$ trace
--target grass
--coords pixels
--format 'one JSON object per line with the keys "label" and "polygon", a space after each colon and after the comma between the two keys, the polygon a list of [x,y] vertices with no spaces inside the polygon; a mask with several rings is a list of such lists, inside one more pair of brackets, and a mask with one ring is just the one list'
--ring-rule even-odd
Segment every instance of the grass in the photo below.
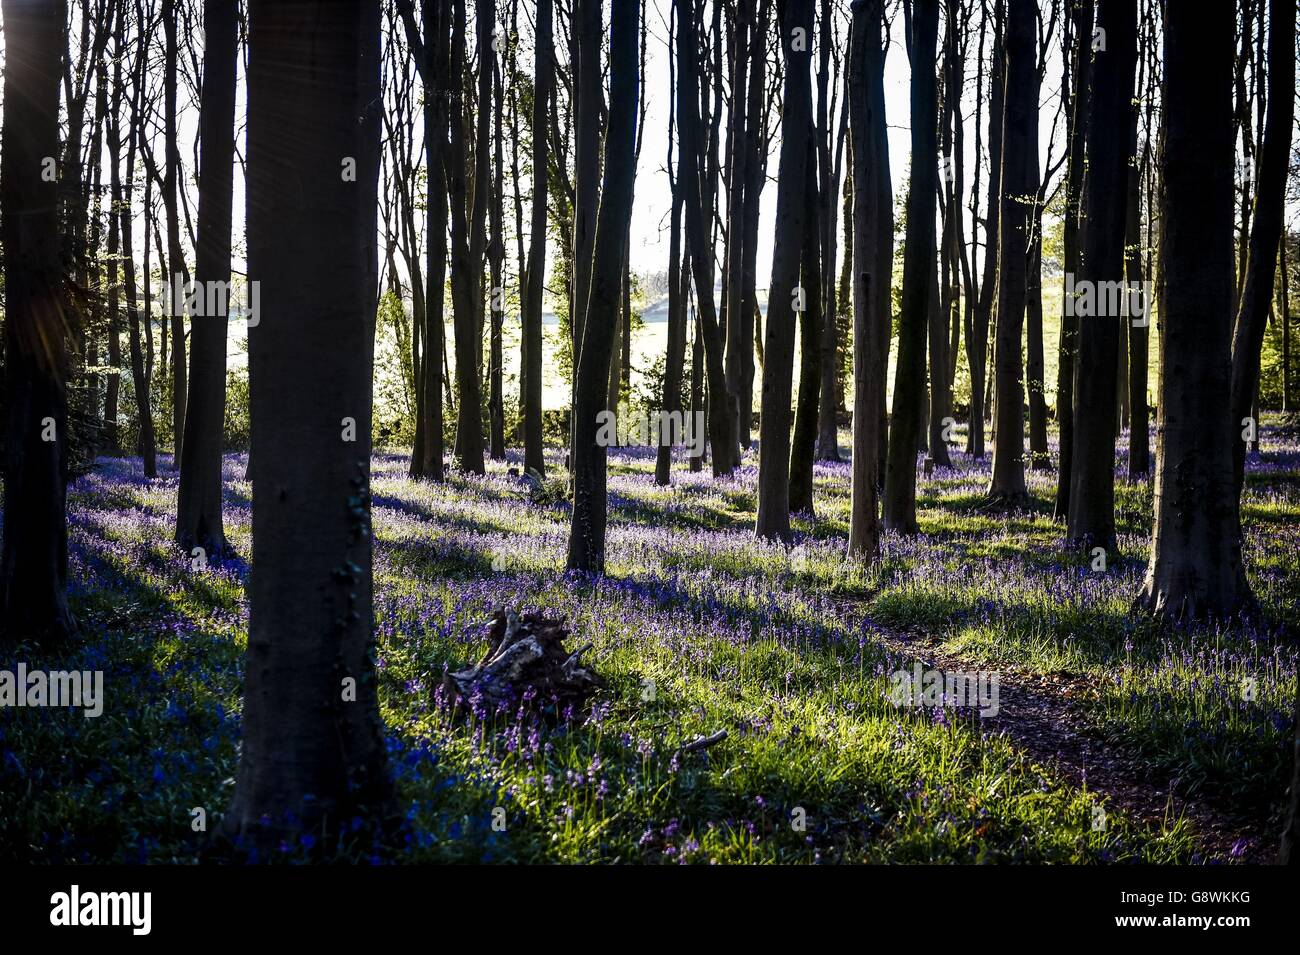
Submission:
{"label": "grass", "polygon": [[[1205,862],[1192,826],[1181,818],[1153,827],[1109,809],[1105,829],[1091,826],[1098,794],[1081,789],[960,709],[897,709],[888,699],[890,673],[911,664],[877,637],[885,628],[925,632],[958,657],[1013,673],[1070,673],[1091,683],[1079,714],[1087,730],[1188,792],[1270,819],[1285,792],[1297,658],[1282,626],[1300,606],[1300,490],[1294,466],[1298,447],[1269,433],[1246,492],[1247,566],[1266,613],[1252,626],[1171,630],[1129,615],[1144,567],[1150,487],[1119,482],[1120,561],[1100,575],[1067,548],[1049,513],[1055,474],[1031,473],[1032,509],[1009,517],[978,508],[988,469],[961,456],[920,486],[918,539],[886,538],[881,562],[869,568],[844,559],[849,503],[847,464],[817,465],[817,516],[799,515],[794,548],[753,540],[755,458],[726,481],[675,469],[672,489],[654,486],[651,454],[619,451],[612,459],[608,576],[563,574],[568,504],[536,505],[500,462],[483,479],[455,475],[443,486],[410,482],[401,456],[376,455],[373,471],[377,640],[381,704],[404,820],[392,843],[372,848],[375,862]],[[203,846],[196,809],[213,829],[230,797],[237,760],[247,611],[241,558],[198,570],[170,542],[176,474],[144,481],[137,459],[109,460],[70,488],[71,581],[82,635],[52,659],[21,648],[0,664],[104,670],[107,700],[102,718],[59,709],[8,710],[0,722],[0,859],[47,862],[194,862]],[[493,710],[453,719],[437,689],[443,671],[482,653],[482,621],[500,604],[566,616],[611,686],[589,709],[552,724]],[[227,531],[238,554],[249,554],[250,503],[240,458],[227,459]],[[726,741],[683,756],[681,744],[725,728]],[[278,859],[304,860],[310,845],[283,845]]]}

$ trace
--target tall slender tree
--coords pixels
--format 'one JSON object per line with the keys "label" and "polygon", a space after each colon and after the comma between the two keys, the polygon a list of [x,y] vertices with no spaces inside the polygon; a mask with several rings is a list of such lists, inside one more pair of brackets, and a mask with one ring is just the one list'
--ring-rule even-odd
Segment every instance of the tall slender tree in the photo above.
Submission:
{"label": "tall slender tree", "polygon": [[800,284],[803,245],[806,234],[808,167],[812,126],[812,102],[810,69],[813,10],[812,0],[782,0],[778,5],[781,47],[784,56],[782,129],[775,234],[764,349],[756,532],[760,537],[788,540],[791,534],[789,493],[791,404],[795,319],[803,296]]}
{"label": "tall slender tree", "polygon": [[532,129],[532,203],[528,261],[522,310],[525,469],[545,475],[542,416],[543,375],[542,320],[547,238],[548,155],[546,130],[551,112],[553,68],[553,0],[537,0],[534,46],[534,75]]}
{"label": "tall slender tree", "polygon": [[[1114,465],[1119,386],[1118,376],[1122,323],[1130,321],[1127,308],[1117,307],[1121,298],[1102,294],[1107,285],[1124,282],[1126,209],[1124,201],[1128,179],[1128,131],[1134,91],[1137,19],[1136,0],[1098,0],[1097,23],[1106,41],[1097,47],[1091,73],[1092,99],[1086,146],[1088,183],[1084,214],[1087,224],[1083,241],[1081,271],[1076,283],[1093,290],[1094,308],[1079,322],[1077,367],[1075,371],[1073,448],[1068,537],[1088,549],[1100,547],[1111,553],[1115,548]],[[1114,314],[1104,306],[1109,297]]]}
{"label": "tall slender tree", "polygon": [[1032,199],[1036,192],[1037,168],[1031,170],[1029,139],[1037,136],[1038,80],[1036,57],[1034,4],[1028,0],[1008,0],[1006,37],[1004,43],[1004,80],[998,257],[995,359],[994,453],[989,498],[1007,506],[1018,507],[1029,503],[1025,477],[1024,414],[1024,380],[1021,345],[1027,289],[1027,259]]}
{"label": "tall slender tree", "polygon": [[1233,182],[1221,172],[1233,164],[1232,88],[1234,13],[1228,4],[1202,8],[1176,3],[1166,5],[1164,16],[1164,78],[1162,96],[1158,310],[1160,373],[1157,402],[1157,464],[1154,482],[1155,516],[1148,566],[1138,605],[1165,619],[1228,618],[1250,606],[1253,601],[1242,563],[1238,497],[1234,492],[1233,456],[1239,428],[1227,412],[1231,386],[1232,305],[1234,297]]}
{"label": "tall slender tree", "polygon": [[573,468],[574,492],[567,569],[600,572],[604,571],[606,511],[606,446],[600,439],[600,414],[607,406],[609,368],[620,310],[625,254],[634,188],[638,81],[638,32],[640,0],[612,0],[610,34],[610,93],[609,116],[604,143],[603,171],[593,252],[590,288],[576,378],[577,386],[574,420]]}
{"label": "tall slender tree", "polygon": [[181,469],[178,494],[176,540],[183,549],[202,548],[207,556],[220,556],[226,549],[222,516],[222,459],[226,378],[227,320],[228,290],[230,279],[238,16],[236,7],[227,0],[205,0],[203,76],[200,112],[201,157],[199,171],[198,228],[195,275],[198,288],[206,300],[204,314],[192,320],[188,406],[181,452]]}
{"label": "tall slender tree", "polygon": [[918,441],[922,433],[921,411],[925,398],[926,345],[936,248],[935,231],[936,211],[937,101],[935,71],[939,9],[938,0],[916,0],[910,25],[909,58],[912,65],[910,97],[912,160],[907,206],[901,311],[899,318],[899,342],[885,479],[883,517],[885,526],[905,534],[916,533],[916,461]]}
{"label": "tall slender tree", "polygon": [[[853,266],[853,411],[852,496],[848,552],[872,561],[878,553],[880,529],[877,498],[879,429],[885,391],[877,386],[887,371],[883,344],[889,334],[890,316],[887,299],[876,292],[881,284],[888,290],[892,255],[892,221],[887,234],[880,224],[889,217],[880,206],[879,176],[889,177],[879,154],[880,144],[887,141],[883,89],[884,50],[882,46],[884,0],[853,0],[847,91],[852,141],[852,211],[853,239],[851,251]],[[882,246],[890,247],[882,257]]]}
{"label": "tall slender tree", "polygon": [[[1073,38],[1072,48],[1062,52],[1063,60],[1069,63],[1073,86],[1063,83],[1063,90],[1070,89],[1063,232],[1064,284],[1068,294],[1076,278],[1080,275],[1083,201],[1086,165],[1086,142],[1091,103],[1092,44],[1095,0],[1072,0],[1067,35]],[[1059,429],[1058,481],[1054,507],[1055,520],[1068,521],[1074,450],[1074,412],[1075,366],[1078,347],[1078,320],[1071,302],[1063,307],[1058,345],[1058,367],[1056,387],[1056,413]]]}
{"label": "tall slender tree", "polygon": [[[1270,310],[1286,204],[1286,183],[1294,112],[1296,3],[1291,0],[1270,0],[1269,11],[1268,94],[1262,147],[1259,151],[1258,173],[1242,290],[1239,300],[1233,340],[1231,410],[1234,425],[1241,428],[1257,400],[1262,344]],[[1234,486],[1239,497],[1244,481],[1245,442],[1234,444]],[[1255,414],[1254,431],[1258,434],[1258,418]]]}
{"label": "tall slender tree", "polygon": [[3,130],[0,146],[0,235],[4,247],[5,345],[4,525],[0,575],[3,634],[9,640],[63,641],[76,627],[66,599],[67,574],[66,485],[68,451],[67,342],[75,324],[62,270],[55,161],[59,154],[59,94],[65,10],[64,0],[4,0],[5,51]]}
{"label": "tall slender tree", "polygon": [[251,0],[249,11],[247,210],[250,280],[261,282],[262,320],[250,334],[250,397],[257,490],[253,505],[253,549],[242,752],[224,831],[251,852],[310,831],[322,853],[337,844],[343,825],[356,816],[373,824],[387,819],[392,803],[374,668],[369,472],[371,451],[372,371],[377,284],[377,187],[380,153],[380,14],[378,0],[342,4],[296,0]]}

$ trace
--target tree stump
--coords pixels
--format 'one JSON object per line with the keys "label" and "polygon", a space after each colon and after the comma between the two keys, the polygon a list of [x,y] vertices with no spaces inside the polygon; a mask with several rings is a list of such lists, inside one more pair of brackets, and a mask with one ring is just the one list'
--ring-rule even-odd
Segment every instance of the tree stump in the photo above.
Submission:
{"label": "tree stump", "polygon": [[509,608],[497,610],[488,623],[490,646],[482,658],[471,667],[446,673],[442,685],[446,698],[455,706],[477,694],[482,703],[493,709],[499,704],[532,703],[538,710],[553,707],[557,716],[570,706],[576,711],[598,690],[607,685],[595,671],[581,663],[581,656],[592,647],[589,643],[571,652],[566,649],[565,640],[570,635],[563,619],[551,619],[538,614],[519,615]]}

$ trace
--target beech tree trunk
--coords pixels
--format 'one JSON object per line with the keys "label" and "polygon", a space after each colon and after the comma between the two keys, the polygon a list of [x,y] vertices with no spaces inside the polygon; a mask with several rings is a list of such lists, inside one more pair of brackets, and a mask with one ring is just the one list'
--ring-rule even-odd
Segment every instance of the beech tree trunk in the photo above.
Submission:
{"label": "beech tree trunk", "polygon": [[77,628],[67,604],[67,540],[65,498],[68,453],[66,373],[71,312],[62,267],[56,177],[44,175],[46,164],[59,155],[59,100],[65,7],[63,0],[3,0],[4,37],[7,54],[4,75],[3,130],[0,146],[0,236],[4,247],[5,347],[4,528],[0,573],[3,637],[10,641],[35,640],[44,644],[62,642]]}
{"label": "beech tree trunk", "polygon": [[1073,445],[1068,537],[1087,551],[1100,546],[1112,555],[1116,548],[1114,503],[1115,445],[1118,421],[1119,365],[1122,324],[1129,321],[1122,306],[1109,315],[1104,304],[1103,283],[1123,283],[1125,272],[1126,193],[1128,178],[1128,130],[1135,78],[1137,13],[1135,0],[1098,0],[1097,24],[1105,32],[1106,44],[1093,55],[1091,113],[1087,138],[1087,188],[1081,268],[1077,283],[1089,283],[1093,292],[1093,314],[1080,317],[1075,382]]}
{"label": "beech tree trunk", "polygon": [[719,476],[731,473],[739,463],[734,434],[735,416],[728,408],[723,349],[724,341],[713,296],[713,248],[710,238],[710,217],[704,211],[713,206],[702,193],[701,176],[688,171],[704,169],[705,155],[699,104],[699,41],[691,0],[676,0],[678,7],[677,57],[680,70],[677,87],[677,111],[679,126],[679,146],[687,173],[679,177],[683,195],[688,250],[696,293],[696,312],[704,348],[705,373],[709,395],[708,412],[713,475]]}
{"label": "beech tree trunk", "polygon": [[1251,606],[1252,599],[1242,563],[1238,500],[1234,487],[1233,456],[1239,427],[1226,412],[1231,390],[1232,303],[1234,298],[1233,181],[1222,174],[1233,162],[1232,88],[1235,13],[1230,5],[1202,7],[1174,3],[1165,8],[1161,146],[1161,200],[1158,295],[1161,373],[1157,401],[1157,463],[1154,484],[1155,518],[1148,568],[1137,605],[1165,619],[1228,618]]}
{"label": "beech tree trunk", "polygon": [[[162,0],[162,17],[165,45],[164,68],[164,133],[165,143],[163,197],[166,221],[168,288],[174,289],[177,284],[188,286],[190,278],[181,243],[177,203],[178,179],[180,172],[176,113],[178,45],[175,0]],[[184,310],[176,310],[177,294],[175,290],[168,298],[172,341],[171,358],[172,378],[173,468],[180,468],[187,400],[187,374]]]}
{"label": "beech tree trunk", "polygon": [[823,281],[820,251],[822,235],[816,155],[817,147],[814,137],[809,135],[809,153],[805,172],[806,178],[804,232],[801,269],[801,286],[803,290],[803,308],[799,315],[800,351],[798,396],[790,454],[789,499],[791,512],[813,514],[813,472],[817,446],[822,375],[821,363],[823,306],[821,300]]}
{"label": "beech tree trunk", "polygon": [[[884,52],[882,48],[884,0],[857,0],[853,3],[847,91],[852,141],[853,237],[851,252],[853,264],[853,416],[852,491],[848,552],[871,562],[879,554],[878,481],[878,447],[884,392],[879,385],[887,370],[883,344],[888,340],[890,317],[887,300],[875,292],[879,285],[889,288],[888,270],[892,267],[892,216],[883,214],[879,178],[889,172],[881,163],[880,144],[886,140],[883,87]],[[891,221],[888,239],[880,226],[884,220]],[[881,246],[889,247],[883,256]]]}
{"label": "beech tree trunk", "polygon": [[[182,445],[175,540],[187,554],[195,547],[203,548],[206,557],[220,557],[227,551],[222,516],[222,460],[226,377],[227,305],[222,296],[205,294],[207,301],[217,305],[221,312],[192,319],[190,393]],[[201,154],[195,278],[201,292],[208,284],[230,282],[238,10],[227,0],[204,0],[204,50],[200,116]]]}
{"label": "beech tree trunk", "polygon": [[1028,198],[1036,193],[1037,169],[1030,170],[1030,137],[1037,137],[1038,75],[1036,57],[1034,4],[1029,0],[1008,0],[1005,50],[1002,153],[999,220],[996,335],[995,340],[995,430],[990,499],[1006,507],[1021,507],[1029,503],[1025,479],[1024,414],[1024,388],[1021,346],[1027,290],[1027,265],[1029,230],[1033,221]]}
{"label": "beech tree trunk", "polygon": [[[1071,5],[1071,20],[1074,36],[1072,58],[1073,89],[1071,95],[1063,232],[1064,288],[1068,291],[1081,272],[1082,208],[1087,156],[1086,145],[1091,107],[1091,41],[1094,19],[1094,3],[1090,0]],[[1078,348],[1078,319],[1063,298],[1058,354],[1056,414],[1059,428],[1058,482],[1054,508],[1054,520],[1068,521],[1074,450],[1075,365]]]}
{"label": "beech tree trunk", "polygon": [[916,458],[926,386],[926,345],[935,261],[937,100],[934,68],[937,42],[938,0],[916,0],[912,19],[909,58],[912,64],[910,100],[912,160],[908,199],[901,312],[899,320],[899,345],[890,428],[883,508],[884,525],[903,534],[916,534]]}
{"label": "beech tree trunk", "polygon": [[790,538],[790,439],[794,336],[806,225],[810,209],[807,194],[812,114],[810,66],[813,11],[811,0],[786,0],[779,10],[781,46],[784,56],[782,135],[778,181],[775,236],[764,347],[756,535],[785,541]]}
{"label": "beech tree trunk", "polygon": [[[1231,413],[1235,428],[1242,429],[1244,417],[1254,417],[1256,436],[1259,431],[1258,413],[1252,414],[1252,403],[1257,402],[1262,344],[1274,285],[1279,244],[1284,223],[1287,172],[1290,150],[1295,93],[1295,39],[1296,3],[1292,0],[1270,0],[1269,11],[1268,93],[1263,144],[1260,151],[1256,193],[1245,268],[1245,278],[1237,312],[1232,352]],[[1244,484],[1245,443],[1236,441],[1233,452],[1234,488],[1239,498]]]}
{"label": "beech tree trunk", "polygon": [[597,440],[600,431],[598,417],[607,404],[609,368],[620,309],[625,257],[636,171],[635,158],[638,91],[638,32],[640,0],[613,0],[610,29],[610,109],[604,144],[604,165],[594,243],[590,288],[576,380],[573,457],[574,492],[567,569],[603,573],[605,558],[607,448]]}
{"label": "beech tree trunk", "polygon": [[[375,305],[378,280],[376,227],[380,134],[380,14],[377,0],[347,4],[250,0],[247,140],[249,280],[260,281],[264,318],[250,333],[250,397],[257,489],[253,505],[253,552],[242,749],[234,796],[223,826],[239,849],[260,854],[310,831],[323,854],[330,851],[349,820],[359,815],[374,833],[394,808],[373,667],[372,556],[369,483]],[[340,175],[341,156],[355,159],[355,181]]]}
{"label": "beech tree trunk", "polygon": [[[1128,382],[1130,417],[1128,472],[1131,480],[1146,480],[1150,470],[1149,429],[1149,408],[1147,399],[1149,326],[1151,319],[1151,303],[1143,297],[1145,312],[1143,319],[1130,318],[1128,328]],[[1140,289],[1144,280],[1141,226],[1141,188],[1142,172],[1148,158],[1145,151],[1139,164],[1137,153],[1137,133],[1139,106],[1135,101],[1131,112],[1130,131],[1130,154],[1134,163],[1129,167],[1126,200],[1126,229],[1125,270],[1128,282]]]}
{"label": "beech tree trunk", "polygon": [[533,167],[533,189],[528,262],[522,312],[524,404],[524,468],[545,476],[542,403],[543,397],[543,300],[547,237],[547,176],[548,152],[545,131],[551,107],[553,66],[553,0],[538,0],[536,12],[534,82],[532,127]]}

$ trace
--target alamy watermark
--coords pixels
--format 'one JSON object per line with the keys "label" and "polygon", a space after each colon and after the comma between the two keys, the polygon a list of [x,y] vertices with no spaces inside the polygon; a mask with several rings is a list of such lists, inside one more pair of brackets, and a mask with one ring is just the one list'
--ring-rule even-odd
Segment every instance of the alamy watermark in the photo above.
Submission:
{"label": "alamy watermark", "polygon": [[18,663],[15,670],[0,670],[0,707],[59,707],[82,708],[85,718],[99,717],[103,711],[103,671],[56,671],[28,670],[25,663]]}
{"label": "alamy watermark", "polygon": [[920,662],[915,662],[911,670],[898,670],[890,675],[891,689],[889,697],[894,705],[900,707],[949,707],[978,709],[981,718],[996,717],[999,711],[999,673],[980,671],[973,672],[924,670]]}
{"label": "alamy watermark", "polygon": [[1130,318],[1133,327],[1144,328],[1148,326],[1150,306],[1154,295],[1154,283],[1148,280],[1140,282],[1076,280],[1074,274],[1067,272],[1065,276],[1064,295],[1064,313],[1068,317]]}
{"label": "alamy watermark", "polygon": [[173,316],[185,315],[191,318],[214,317],[245,318],[248,329],[255,327],[260,323],[260,281],[254,280],[243,283],[246,301],[242,307],[235,303],[235,283],[229,281],[211,280],[197,283],[187,282],[182,274],[176,274],[168,281],[162,281],[155,288],[155,297],[167,307],[166,314]]}
{"label": "alamy watermark", "polygon": [[678,411],[655,411],[638,414],[605,410],[597,414],[597,445],[604,448],[636,446],[672,447],[683,444],[695,457],[703,453],[705,437],[704,411],[700,410],[690,413]]}

